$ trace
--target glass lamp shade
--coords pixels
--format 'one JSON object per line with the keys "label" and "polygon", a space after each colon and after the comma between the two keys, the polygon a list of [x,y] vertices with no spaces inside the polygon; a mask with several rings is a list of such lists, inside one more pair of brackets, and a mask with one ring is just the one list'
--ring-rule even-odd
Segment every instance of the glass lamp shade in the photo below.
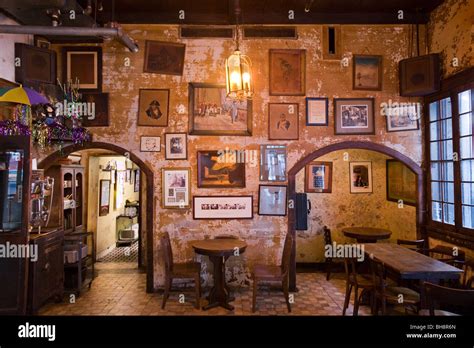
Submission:
{"label": "glass lamp shade", "polygon": [[226,69],[226,82],[227,96],[233,99],[247,99],[253,97],[253,83],[251,73],[251,60],[246,56],[241,54],[239,50],[236,50],[232,55],[227,58],[225,63]]}

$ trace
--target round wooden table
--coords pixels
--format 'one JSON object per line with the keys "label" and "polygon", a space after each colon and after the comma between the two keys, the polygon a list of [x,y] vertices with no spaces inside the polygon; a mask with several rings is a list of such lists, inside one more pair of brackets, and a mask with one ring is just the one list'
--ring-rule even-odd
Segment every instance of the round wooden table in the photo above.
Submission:
{"label": "round wooden table", "polygon": [[237,256],[244,252],[247,246],[246,242],[236,239],[209,239],[192,242],[191,244],[197,254],[208,255],[214,267],[214,285],[209,294],[209,304],[202,308],[205,310],[219,306],[233,311],[234,307],[228,303],[232,300],[225,282],[225,261],[231,256]]}
{"label": "round wooden table", "polygon": [[348,237],[356,239],[358,243],[374,243],[378,240],[390,238],[392,232],[388,230],[379,228],[363,227],[347,227],[342,229],[343,234]]}

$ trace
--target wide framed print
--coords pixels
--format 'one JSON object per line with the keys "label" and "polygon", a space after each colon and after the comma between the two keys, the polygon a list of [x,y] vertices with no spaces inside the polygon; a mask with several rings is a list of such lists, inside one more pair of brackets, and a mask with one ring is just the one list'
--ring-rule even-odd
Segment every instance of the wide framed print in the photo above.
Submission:
{"label": "wide framed print", "polygon": [[168,125],[169,101],[170,89],[139,89],[139,105],[137,126],[165,127]]}
{"label": "wide framed print", "polygon": [[165,133],[165,158],[168,160],[183,160],[187,159],[187,133]]}
{"label": "wide framed print", "polygon": [[71,80],[73,84],[78,81],[80,90],[86,90],[90,92],[101,92],[102,88],[102,48],[95,46],[67,46],[62,48],[63,61],[63,78],[64,84]]}
{"label": "wide framed print", "polygon": [[161,150],[161,138],[158,136],[141,136],[140,139],[140,151],[143,152],[160,152]]}
{"label": "wide framed print", "polygon": [[332,193],[332,162],[324,162],[314,161],[305,166],[305,192],[312,193]]}
{"label": "wide framed print", "polygon": [[146,40],[145,45],[145,49],[144,72],[149,73],[153,73],[169,75],[182,75],[184,66],[185,52],[185,44],[178,43]]}
{"label": "wide framed print", "polygon": [[419,120],[421,117],[421,107],[419,103],[417,105],[389,107],[384,108],[386,118],[387,132],[395,132],[417,130],[419,129]]}
{"label": "wide framed print", "polygon": [[100,180],[99,209],[99,216],[105,216],[109,213],[110,207],[110,191],[111,181],[109,180]]}
{"label": "wide framed print", "polygon": [[226,160],[225,154],[218,151],[197,151],[197,186],[200,188],[241,188],[245,187],[246,178],[245,173],[245,162],[230,161]]}
{"label": "wide framed print", "polygon": [[286,145],[260,145],[260,181],[264,181],[285,182],[287,179],[286,173],[287,165],[287,152]]}
{"label": "wide framed print", "polygon": [[387,200],[397,202],[402,202],[407,205],[415,206],[417,199],[417,189],[416,180],[417,182],[416,174],[400,161],[396,160],[386,160],[386,178],[387,196]]}
{"label": "wide framed print", "polygon": [[350,162],[350,193],[372,193],[373,189],[372,188],[372,162]]}
{"label": "wide framed print", "polygon": [[279,185],[259,185],[259,208],[258,213],[259,215],[280,216],[286,216],[287,212],[287,186]]}
{"label": "wide framed print", "polygon": [[269,115],[269,119],[268,124],[269,130],[268,134],[269,140],[298,140],[299,136],[299,111],[298,104],[294,103],[269,103],[268,111]]}
{"label": "wide framed print", "polygon": [[306,126],[328,126],[328,98],[306,98]]}
{"label": "wide framed print", "polygon": [[374,98],[369,98],[351,99],[343,98],[341,99],[334,99],[335,134],[340,135],[354,135],[375,134],[374,115]]}
{"label": "wide framed print", "polygon": [[162,168],[162,208],[170,208],[181,209],[190,207],[191,185],[190,168]]}
{"label": "wide framed print", "polygon": [[197,220],[198,219],[253,219],[253,196],[193,196],[193,218]]}
{"label": "wide framed print", "polygon": [[269,94],[275,96],[301,96],[305,95],[305,65],[306,51],[298,49],[269,49]]}
{"label": "wide framed print", "polygon": [[382,90],[382,82],[383,70],[382,63],[383,57],[379,55],[353,55],[353,90],[369,90],[378,91]]}

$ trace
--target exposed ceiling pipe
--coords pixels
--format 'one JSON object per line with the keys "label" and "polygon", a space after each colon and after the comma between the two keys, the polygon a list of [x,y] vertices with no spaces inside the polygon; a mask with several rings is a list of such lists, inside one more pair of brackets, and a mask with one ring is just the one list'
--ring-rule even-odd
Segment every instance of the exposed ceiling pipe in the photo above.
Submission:
{"label": "exposed ceiling pipe", "polygon": [[46,36],[98,36],[115,38],[132,52],[138,52],[139,48],[132,38],[119,27],[111,27],[107,28],[99,27],[95,28],[85,27],[56,27],[34,26],[6,25],[0,25],[0,33],[9,34],[30,34]]}

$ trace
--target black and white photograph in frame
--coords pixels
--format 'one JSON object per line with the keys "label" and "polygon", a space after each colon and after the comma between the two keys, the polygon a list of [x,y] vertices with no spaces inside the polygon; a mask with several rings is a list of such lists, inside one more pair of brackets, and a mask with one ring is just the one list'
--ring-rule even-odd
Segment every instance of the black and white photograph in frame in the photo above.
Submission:
{"label": "black and white photograph in frame", "polygon": [[375,134],[374,115],[374,99],[372,98],[348,99],[345,98],[341,99],[334,99],[335,134],[340,135],[352,135]]}
{"label": "black and white photograph in frame", "polygon": [[286,182],[287,178],[286,176],[287,158],[287,154],[286,145],[260,145],[260,181]]}
{"label": "black and white photograph in frame", "polygon": [[140,139],[140,151],[143,152],[160,152],[161,150],[161,138],[158,136],[142,136]]}
{"label": "black and white photograph in frame", "polygon": [[286,216],[287,212],[287,186],[279,185],[259,185],[259,208],[258,213],[259,215],[282,216]]}
{"label": "black and white photograph in frame", "polygon": [[369,161],[365,162],[350,162],[350,193],[372,193],[373,189],[372,188],[372,163]]}
{"label": "black and white photograph in frame", "polygon": [[183,160],[187,159],[187,133],[165,133],[165,158],[168,160]]}
{"label": "black and white photograph in frame", "polygon": [[253,219],[253,196],[193,196],[193,219]]}
{"label": "black and white photograph in frame", "polygon": [[386,118],[387,132],[394,132],[415,130],[419,130],[419,120],[421,116],[421,108],[420,103],[416,105],[412,105],[406,106],[402,105],[395,107],[385,107],[384,111]]}

